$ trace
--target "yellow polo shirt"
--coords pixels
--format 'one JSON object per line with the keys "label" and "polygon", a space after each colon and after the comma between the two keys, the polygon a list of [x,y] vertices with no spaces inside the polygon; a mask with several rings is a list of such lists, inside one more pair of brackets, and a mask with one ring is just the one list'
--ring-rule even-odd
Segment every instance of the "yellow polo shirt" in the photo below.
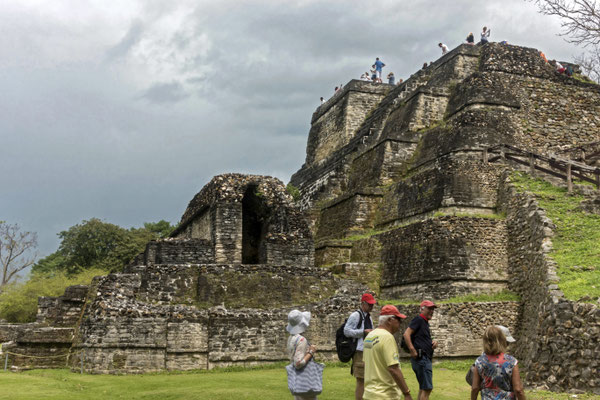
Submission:
{"label": "yellow polo shirt", "polygon": [[363,343],[364,348],[363,353],[363,358],[365,365],[364,385],[365,384],[363,399],[368,400],[394,400],[399,399],[402,394],[400,389],[387,369],[388,366],[399,364],[399,356],[397,344],[393,335],[384,329],[377,328],[368,334]]}

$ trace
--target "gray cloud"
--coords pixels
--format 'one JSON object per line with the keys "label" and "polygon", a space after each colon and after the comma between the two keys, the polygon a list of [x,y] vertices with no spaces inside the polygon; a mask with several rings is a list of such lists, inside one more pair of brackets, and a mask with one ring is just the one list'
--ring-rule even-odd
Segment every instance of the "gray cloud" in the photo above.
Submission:
{"label": "gray cloud", "polygon": [[160,104],[171,103],[175,103],[183,100],[189,96],[180,82],[171,82],[169,83],[158,83],[154,84],[143,93],[140,97],[145,99],[152,103]]}
{"label": "gray cloud", "polygon": [[106,58],[108,62],[113,61],[126,56],[128,54],[132,47],[136,45],[140,41],[143,31],[143,23],[139,20],[134,20],[131,24],[130,28],[120,42],[106,51]]}
{"label": "gray cloud", "polygon": [[4,55],[0,65],[0,133],[1,187],[5,188],[0,199],[1,219],[38,232],[42,256],[54,251],[58,243],[56,233],[85,219],[96,217],[127,227],[161,219],[177,221],[191,197],[215,174],[234,171],[272,175],[286,181],[303,163],[310,118],[321,96],[330,97],[335,86],[360,76],[380,56],[398,78],[406,78],[424,63],[439,58],[438,41],[455,48],[471,30],[477,35],[483,24],[492,27],[492,39],[543,49],[550,58],[569,59],[580,51],[554,35],[561,30],[557,21],[537,14],[533,4],[521,0],[481,3],[465,0],[447,2],[416,0],[401,4],[391,0],[382,0],[375,5],[352,0],[316,1],[223,0],[218,2],[187,0],[175,2],[131,0],[118,6],[82,1],[76,4],[60,0],[33,8],[11,0],[0,15],[0,49]]}

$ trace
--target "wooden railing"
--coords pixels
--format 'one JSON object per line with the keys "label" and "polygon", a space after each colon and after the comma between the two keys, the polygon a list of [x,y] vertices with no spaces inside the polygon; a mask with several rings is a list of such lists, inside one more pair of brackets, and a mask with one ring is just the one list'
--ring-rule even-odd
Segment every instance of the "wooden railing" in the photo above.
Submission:
{"label": "wooden railing", "polygon": [[529,167],[532,174],[537,170],[565,180],[567,183],[568,192],[571,193],[573,189],[573,180],[574,178],[595,184],[600,192],[600,168],[590,166],[586,164],[572,160],[561,158],[554,156],[545,156],[506,144],[502,144],[483,149],[483,160],[485,163],[492,162],[499,160],[510,160]]}

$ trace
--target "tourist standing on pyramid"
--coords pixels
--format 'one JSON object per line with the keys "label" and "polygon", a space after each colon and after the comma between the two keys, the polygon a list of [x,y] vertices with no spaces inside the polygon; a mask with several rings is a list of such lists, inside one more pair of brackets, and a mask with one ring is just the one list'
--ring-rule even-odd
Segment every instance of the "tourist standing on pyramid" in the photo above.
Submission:
{"label": "tourist standing on pyramid", "polygon": [[377,56],[375,63],[373,64],[373,68],[375,68],[377,80],[380,84],[382,82],[381,78],[382,74],[382,69],[385,65]]}

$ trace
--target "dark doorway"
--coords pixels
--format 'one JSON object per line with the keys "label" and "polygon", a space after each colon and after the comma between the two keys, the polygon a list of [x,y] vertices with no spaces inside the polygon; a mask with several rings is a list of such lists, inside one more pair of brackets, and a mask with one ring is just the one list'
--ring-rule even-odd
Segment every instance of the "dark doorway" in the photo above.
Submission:
{"label": "dark doorway", "polygon": [[252,185],[247,188],[242,201],[242,264],[257,264],[263,262],[261,255],[261,246],[264,234],[264,225],[266,218],[263,202],[259,195],[257,195],[257,186]]}

